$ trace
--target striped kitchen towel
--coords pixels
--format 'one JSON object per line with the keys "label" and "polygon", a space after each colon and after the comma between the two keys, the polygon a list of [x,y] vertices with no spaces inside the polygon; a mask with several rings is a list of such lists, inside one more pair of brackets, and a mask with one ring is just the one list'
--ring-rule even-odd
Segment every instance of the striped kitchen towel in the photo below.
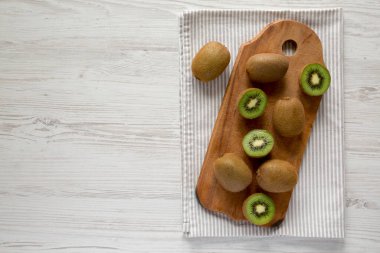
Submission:
{"label": "striped kitchen towel", "polygon": [[[209,10],[187,11],[180,16],[180,110],[182,170],[183,226],[185,235],[189,237],[233,237],[242,236],[265,237],[282,236],[328,238],[344,238],[344,165],[343,156],[344,146],[343,59],[343,21],[341,9],[322,9],[318,10],[281,10],[277,11],[255,10]],[[318,35],[322,42],[325,63],[331,71],[332,82],[329,90],[323,97],[303,161],[300,171],[298,184],[294,191],[285,221],[278,228],[262,228],[243,222],[236,222],[223,215],[207,211],[197,201],[195,190],[197,181],[207,147],[229,77],[240,45],[250,40],[269,23],[281,19],[293,19],[310,26]],[[191,75],[191,60],[198,50],[208,41],[220,41],[231,51],[231,62],[223,74],[206,85],[202,84]]]}

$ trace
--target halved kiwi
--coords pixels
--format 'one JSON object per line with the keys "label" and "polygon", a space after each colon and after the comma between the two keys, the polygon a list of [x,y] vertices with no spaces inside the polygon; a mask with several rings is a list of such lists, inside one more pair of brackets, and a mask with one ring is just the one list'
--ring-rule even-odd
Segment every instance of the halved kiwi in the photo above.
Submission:
{"label": "halved kiwi", "polygon": [[310,64],[308,65],[304,68],[300,78],[300,84],[302,88],[305,93],[311,96],[319,96],[325,93],[329,87],[330,86],[331,78],[329,71],[323,66],[321,64],[315,63],[314,64]]}
{"label": "halved kiwi", "polygon": [[243,206],[243,213],[246,219],[252,223],[256,225],[264,225],[272,221],[274,217],[275,213],[275,205],[272,199],[268,196],[262,193],[256,193],[251,195],[244,201]]}
{"label": "halved kiwi", "polygon": [[247,155],[251,157],[258,158],[265,156],[270,153],[274,145],[274,139],[270,133],[268,131],[260,129],[256,129],[247,133],[244,137],[242,142],[243,148]]}
{"label": "halved kiwi", "polygon": [[255,88],[249,88],[241,93],[238,100],[238,109],[240,114],[245,118],[249,119],[253,119],[258,117],[263,114],[267,104],[267,97],[265,93],[261,89]]}

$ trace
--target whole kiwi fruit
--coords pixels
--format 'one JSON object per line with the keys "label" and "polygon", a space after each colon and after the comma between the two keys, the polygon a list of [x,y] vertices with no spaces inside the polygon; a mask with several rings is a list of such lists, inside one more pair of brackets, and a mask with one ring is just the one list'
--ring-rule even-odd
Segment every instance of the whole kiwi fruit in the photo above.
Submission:
{"label": "whole kiwi fruit", "polygon": [[242,158],[233,153],[226,153],[221,157],[215,160],[214,165],[214,173],[217,180],[220,185],[226,190],[232,192],[239,192],[245,189],[249,185],[251,184],[252,180],[252,174],[251,170]]}
{"label": "whole kiwi fruit", "polygon": [[287,71],[289,66],[289,61],[287,57],[283,55],[271,53],[262,53],[260,54],[255,54],[249,58],[246,64],[246,70],[249,76],[252,81],[262,83],[266,83],[275,82],[283,78]]}
{"label": "whole kiwi fruit", "polygon": [[282,136],[286,137],[290,137],[298,135],[303,131],[305,123],[305,114],[303,105],[300,100],[296,98],[285,97],[278,100],[274,106],[272,118],[274,127],[278,133]]}
{"label": "whole kiwi fruit", "polygon": [[228,49],[222,44],[218,42],[213,41],[204,45],[198,52],[195,56],[192,61],[192,72],[195,77],[203,82],[207,82],[212,80],[218,77],[225,69],[228,65],[230,61],[230,53]]}
{"label": "whole kiwi fruit", "polygon": [[292,190],[296,184],[298,180],[298,176],[296,168],[293,165],[286,161],[277,159],[272,159],[262,164],[257,171],[256,178],[257,182],[262,189],[266,191],[275,193],[286,192]]}

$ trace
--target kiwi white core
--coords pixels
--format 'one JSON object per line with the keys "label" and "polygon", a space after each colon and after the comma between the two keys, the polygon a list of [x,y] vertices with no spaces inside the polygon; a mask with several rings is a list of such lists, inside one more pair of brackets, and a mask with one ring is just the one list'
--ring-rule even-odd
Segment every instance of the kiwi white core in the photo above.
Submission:
{"label": "kiwi white core", "polygon": [[257,98],[253,99],[250,99],[250,100],[247,105],[248,108],[251,109],[255,107],[258,102]]}
{"label": "kiwi white core", "polygon": [[259,204],[255,206],[255,211],[257,214],[261,214],[265,212],[266,211],[266,207],[264,205],[260,204]]}
{"label": "kiwi white core", "polygon": [[255,139],[252,143],[252,146],[256,147],[260,147],[264,145],[265,144],[264,140],[260,139],[256,140]]}
{"label": "kiwi white core", "polygon": [[313,73],[310,80],[312,85],[319,85],[320,83],[320,78],[318,74],[317,73]]}

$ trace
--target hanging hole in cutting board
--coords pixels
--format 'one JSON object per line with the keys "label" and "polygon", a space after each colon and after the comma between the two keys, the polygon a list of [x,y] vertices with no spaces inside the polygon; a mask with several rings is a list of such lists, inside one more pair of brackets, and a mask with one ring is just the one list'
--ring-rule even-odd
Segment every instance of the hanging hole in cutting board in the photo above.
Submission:
{"label": "hanging hole in cutting board", "polygon": [[296,53],[297,47],[297,43],[293,40],[288,40],[284,42],[282,46],[282,51],[285,56],[292,56]]}

